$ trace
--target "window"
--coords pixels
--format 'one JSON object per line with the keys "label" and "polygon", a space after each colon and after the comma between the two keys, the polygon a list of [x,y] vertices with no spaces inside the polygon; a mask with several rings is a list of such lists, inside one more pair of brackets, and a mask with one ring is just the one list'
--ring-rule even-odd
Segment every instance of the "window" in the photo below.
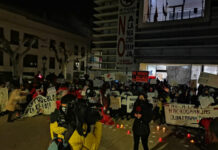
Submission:
{"label": "window", "polygon": [[74,47],[74,55],[78,56],[78,49],[79,49],[77,45]]}
{"label": "window", "polygon": [[0,38],[3,37],[4,37],[4,31],[2,27],[0,27]]}
{"label": "window", "polygon": [[14,30],[11,30],[11,44],[13,44],[18,45],[19,43],[19,32]]}
{"label": "window", "polygon": [[82,71],[86,70],[85,69],[84,61],[81,61],[81,65],[80,68],[81,66],[80,70]]}
{"label": "window", "polygon": [[53,48],[55,45],[56,41],[54,40],[50,40],[50,47],[48,48]]}
{"label": "window", "polygon": [[64,42],[60,42],[60,48],[66,49],[65,48],[65,43]]}
{"label": "window", "polygon": [[[24,40],[28,40],[24,43],[24,46],[28,47],[31,43],[30,42],[31,39],[36,38],[36,36],[30,34],[24,33]],[[35,42],[32,44],[32,48],[38,48],[38,39],[35,39]]]}
{"label": "window", "polygon": [[3,54],[4,55],[2,51],[0,51],[0,64],[2,67],[3,63],[3,56],[4,58]]}
{"label": "window", "polygon": [[187,1],[181,0],[144,0],[143,17],[143,21],[144,23],[149,22],[159,22],[177,20],[190,19],[204,17],[205,15],[205,0],[185,0]]}
{"label": "window", "polygon": [[85,48],[83,46],[81,49],[81,56],[84,57],[85,55]]}
{"label": "window", "polygon": [[50,57],[49,62],[49,68],[51,69],[55,69],[55,58],[54,57]]}
{"label": "window", "polygon": [[26,67],[37,68],[38,64],[38,56],[36,55],[26,55],[23,60],[23,67]]}

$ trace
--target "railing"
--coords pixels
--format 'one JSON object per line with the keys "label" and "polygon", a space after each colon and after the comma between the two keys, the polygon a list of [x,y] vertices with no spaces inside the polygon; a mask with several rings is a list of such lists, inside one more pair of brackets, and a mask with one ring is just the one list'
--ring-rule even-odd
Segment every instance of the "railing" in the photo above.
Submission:
{"label": "railing", "polygon": [[205,13],[204,15],[205,10],[204,9],[200,9],[194,10],[194,9],[192,10],[184,10],[183,12],[181,11],[171,11],[164,13],[151,13],[147,14],[149,13],[144,14],[143,18],[143,22],[161,22],[168,21],[181,20],[197,18],[204,17]]}

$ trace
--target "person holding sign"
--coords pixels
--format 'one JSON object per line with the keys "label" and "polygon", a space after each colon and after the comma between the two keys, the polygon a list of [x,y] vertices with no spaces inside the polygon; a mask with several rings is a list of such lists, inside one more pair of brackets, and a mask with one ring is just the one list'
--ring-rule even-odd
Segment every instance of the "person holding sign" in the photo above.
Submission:
{"label": "person holding sign", "polygon": [[26,102],[26,97],[27,93],[23,91],[19,88],[19,83],[18,81],[14,81],[13,86],[14,86],[14,90],[11,93],[9,97],[9,98],[8,102],[6,106],[6,110],[8,111],[8,120],[6,121],[11,122],[15,121],[12,118],[12,117],[15,112],[15,110],[20,109],[20,105],[19,104],[24,102],[25,100]]}
{"label": "person holding sign", "polygon": [[142,142],[144,150],[148,150],[148,139],[150,132],[149,122],[152,120],[152,105],[148,103],[147,98],[147,96],[143,94],[140,94],[138,97],[138,98],[134,104],[134,105],[132,113],[134,115],[135,119],[134,121],[132,131],[133,129],[134,145],[134,150],[138,150],[140,137]]}

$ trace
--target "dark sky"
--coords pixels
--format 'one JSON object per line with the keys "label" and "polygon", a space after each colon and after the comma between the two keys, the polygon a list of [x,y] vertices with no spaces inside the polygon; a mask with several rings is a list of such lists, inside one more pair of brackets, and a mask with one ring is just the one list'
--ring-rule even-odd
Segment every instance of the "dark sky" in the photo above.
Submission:
{"label": "dark sky", "polygon": [[90,26],[92,21],[93,7],[93,0],[61,0],[57,1],[51,0],[0,0],[0,4],[1,3],[5,5],[14,7],[26,12],[36,15],[40,17],[47,16],[48,19],[54,21],[58,23],[65,24],[67,25],[69,20],[72,19],[72,16],[75,17],[84,23],[88,26]]}

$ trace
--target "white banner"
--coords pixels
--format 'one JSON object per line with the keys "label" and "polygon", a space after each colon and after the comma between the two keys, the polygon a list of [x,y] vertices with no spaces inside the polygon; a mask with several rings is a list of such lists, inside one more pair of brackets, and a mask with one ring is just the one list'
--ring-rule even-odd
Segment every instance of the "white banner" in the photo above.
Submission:
{"label": "white banner", "polygon": [[118,26],[117,47],[117,64],[121,67],[128,67],[133,64],[135,41],[135,32],[136,16],[137,4],[137,0],[119,0],[119,7]]}
{"label": "white banner", "polygon": [[210,86],[213,87],[218,88],[218,75],[215,75],[207,73],[202,72],[200,75],[199,82],[198,80],[199,84]]}
{"label": "white banner", "polygon": [[169,104],[164,106],[165,110],[166,123],[168,124],[184,126],[195,127],[199,127],[199,121],[203,118],[213,118],[218,117],[218,105],[212,107],[212,106],[205,108],[194,108],[194,105],[182,104],[178,104],[174,103],[176,104]]}
{"label": "white banner", "polygon": [[131,113],[133,109],[134,104],[138,97],[139,96],[128,96],[127,99],[127,113]]}
{"label": "white banner", "polygon": [[46,97],[40,95],[38,96],[29,103],[24,113],[24,117],[31,117],[37,115],[41,113],[48,115],[52,113],[52,111],[53,113],[56,107],[56,100],[54,96],[55,95],[50,95]]}
{"label": "white banner", "polygon": [[0,112],[4,112],[6,109],[5,108],[7,104],[8,100],[8,89],[6,88],[0,88]]}

